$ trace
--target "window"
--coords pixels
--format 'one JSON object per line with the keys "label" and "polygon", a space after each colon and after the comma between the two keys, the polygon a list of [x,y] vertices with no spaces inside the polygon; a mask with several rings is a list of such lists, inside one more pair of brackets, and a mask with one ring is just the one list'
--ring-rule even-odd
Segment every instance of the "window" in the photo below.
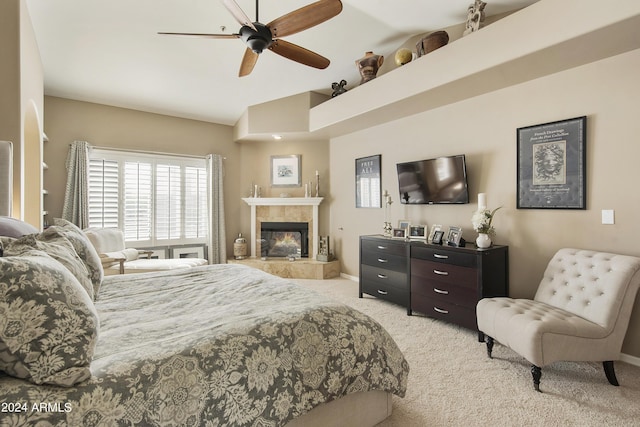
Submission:
{"label": "window", "polygon": [[204,243],[208,230],[207,195],[207,178],[205,160],[201,159],[166,155],[153,155],[97,149],[93,149],[90,154],[89,177],[89,223],[91,227],[117,227],[123,230],[127,243],[143,246],[154,246],[171,244]]}

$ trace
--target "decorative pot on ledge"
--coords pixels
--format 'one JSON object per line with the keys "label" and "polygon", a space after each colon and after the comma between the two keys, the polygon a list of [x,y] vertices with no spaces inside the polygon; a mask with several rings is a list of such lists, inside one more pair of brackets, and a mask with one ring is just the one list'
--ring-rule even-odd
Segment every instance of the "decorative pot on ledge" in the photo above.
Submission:
{"label": "decorative pot on ledge", "polygon": [[449,40],[449,34],[445,31],[437,31],[428,35],[420,40],[416,45],[417,56],[420,57],[448,44]]}
{"label": "decorative pot on ledge", "polygon": [[365,56],[355,61],[359,72],[361,76],[360,84],[365,83],[375,78],[379,69],[382,65],[384,61],[384,57],[380,55],[375,54],[371,51],[365,52]]}
{"label": "decorative pot on ledge", "polygon": [[478,237],[476,239],[476,246],[479,248],[484,249],[488,248],[492,245],[492,241],[488,234],[486,233],[479,233]]}

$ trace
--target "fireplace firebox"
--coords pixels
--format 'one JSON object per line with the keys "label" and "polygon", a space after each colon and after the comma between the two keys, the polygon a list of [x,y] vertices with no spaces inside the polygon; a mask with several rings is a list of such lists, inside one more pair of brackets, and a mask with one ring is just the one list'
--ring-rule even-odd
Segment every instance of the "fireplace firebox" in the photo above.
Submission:
{"label": "fireplace firebox", "polygon": [[308,248],[309,244],[309,230],[308,223],[304,222],[261,222],[261,236],[260,240],[261,246],[261,257],[297,257],[308,258],[309,254]]}

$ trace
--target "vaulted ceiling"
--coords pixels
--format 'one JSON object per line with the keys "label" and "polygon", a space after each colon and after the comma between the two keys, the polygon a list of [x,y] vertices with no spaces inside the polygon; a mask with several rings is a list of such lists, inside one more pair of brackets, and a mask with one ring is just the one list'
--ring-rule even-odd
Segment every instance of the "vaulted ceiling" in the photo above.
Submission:
{"label": "vaulted ceiling", "polygon": [[[331,94],[331,83],[346,79],[349,87],[357,85],[360,79],[355,63],[367,51],[373,51],[391,61],[398,46],[414,35],[426,33],[464,22],[472,0],[342,0],[343,10],[339,15],[321,24],[283,39],[318,53],[332,61],[328,68],[320,70],[299,64],[268,51],[263,52],[250,76],[238,77],[238,71],[246,46],[238,39],[213,39],[157,35],[158,32],[237,33],[240,25],[219,0],[27,0],[44,68],[46,95],[54,96],[224,124],[233,125],[249,106],[309,91]],[[313,2],[309,0],[264,0],[259,2],[259,21],[265,23]],[[526,7],[538,0],[489,0],[485,9],[486,15],[495,15]],[[256,15],[256,2],[252,0],[236,0],[237,5],[253,20]]]}

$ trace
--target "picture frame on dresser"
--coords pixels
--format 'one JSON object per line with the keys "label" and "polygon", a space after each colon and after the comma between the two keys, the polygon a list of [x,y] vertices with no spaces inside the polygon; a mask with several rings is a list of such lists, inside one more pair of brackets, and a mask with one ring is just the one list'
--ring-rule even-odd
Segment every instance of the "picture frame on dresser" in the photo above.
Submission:
{"label": "picture frame on dresser", "polygon": [[437,229],[434,233],[430,243],[437,245],[442,245],[443,241],[444,231]]}
{"label": "picture frame on dresser", "polygon": [[432,244],[436,231],[442,230],[442,225],[438,224],[433,224],[430,229],[429,236],[428,235],[427,242]]}
{"label": "picture frame on dresser", "polygon": [[517,130],[517,209],[586,209],[586,116],[519,128]]}
{"label": "picture frame on dresser", "polygon": [[450,226],[447,235],[446,240],[448,245],[453,246],[459,246],[461,242],[462,235],[462,231],[461,227],[455,226]]}
{"label": "picture frame on dresser", "polygon": [[411,224],[409,227],[409,238],[412,239],[426,239],[427,235],[426,234],[427,227],[426,225],[418,224]]}
{"label": "picture frame on dresser", "polygon": [[407,236],[407,229],[405,228],[394,228],[392,232],[392,237],[398,239],[405,239]]}

